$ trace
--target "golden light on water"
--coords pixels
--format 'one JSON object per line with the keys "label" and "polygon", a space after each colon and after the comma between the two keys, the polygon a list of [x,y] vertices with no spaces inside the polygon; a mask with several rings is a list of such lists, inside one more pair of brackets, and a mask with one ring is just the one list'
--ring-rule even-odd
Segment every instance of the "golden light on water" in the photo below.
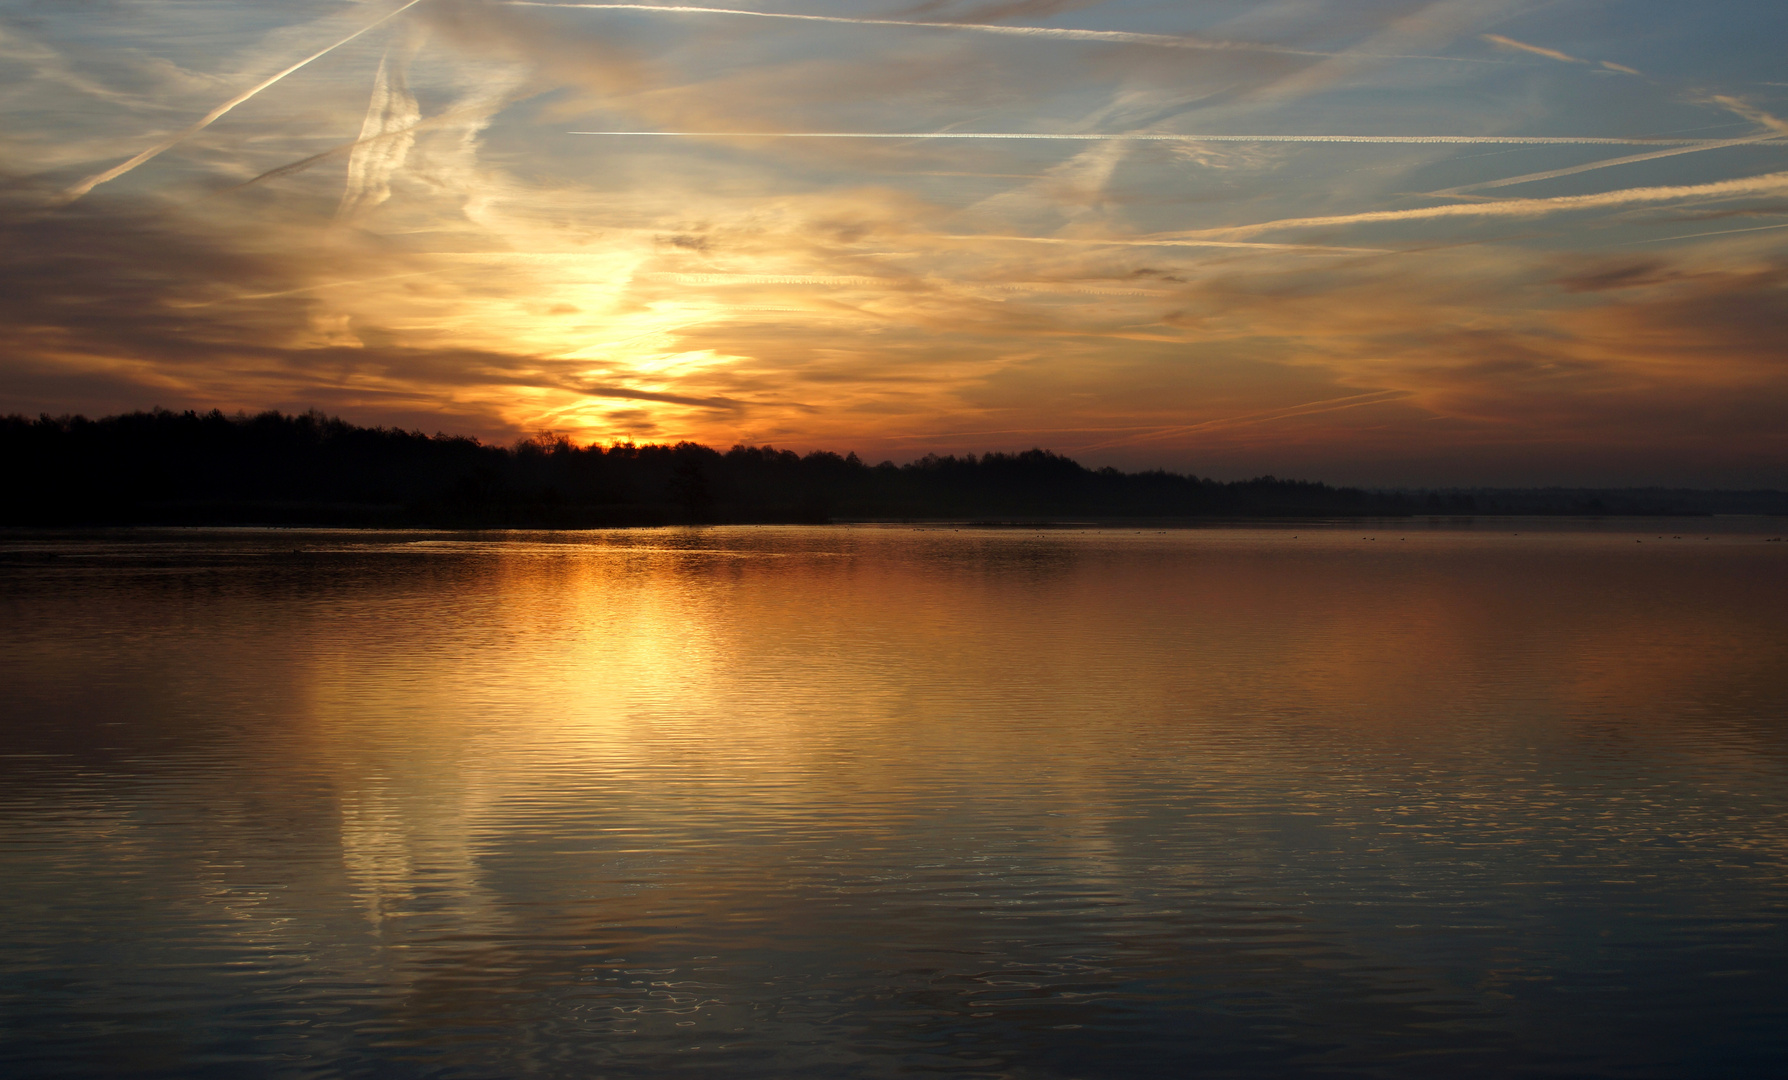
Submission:
{"label": "golden light on water", "polygon": [[[1788,853],[1782,791],[1782,546],[1730,519],[1700,538],[1634,544],[1629,524],[1504,530],[1494,522],[1363,535],[1353,526],[1159,531],[769,527],[425,535],[290,529],[12,536],[0,564],[10,626],[0,650],[12,724],[1,762],[3,977],[43,1022],[0,1044],[0,1065],[95,1076],[210,1060],[442,1068],[509,1076],[538,1056],[640,1077],[695,1063],[705,1075],[827,1076],[972,1044],[964,1071],[1037,1072],[1073,1057],[1108,1063],[1121,1037],[1128,1075],[1182,1075],[1240,1060],[1328,1075],[1340,1059],[1415,1079],[1432,1067],[1574,1057],[1607,1072],[1746,1054],[1778,1029],[1774,924]],[[1228,1024],[1244,1008],[1272,1022]]]}

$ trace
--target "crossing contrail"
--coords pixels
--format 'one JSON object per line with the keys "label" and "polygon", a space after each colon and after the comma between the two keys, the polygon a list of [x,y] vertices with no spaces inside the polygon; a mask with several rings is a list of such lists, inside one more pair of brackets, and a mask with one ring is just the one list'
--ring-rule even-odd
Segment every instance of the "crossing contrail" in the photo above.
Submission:
{"label": "crossing contrail", "polygon": [[1269,44],[1141,32],[988,24],[916,21],[771,12],[698,6],[612,3],[558,3],[547,0],[503,0],[507,5],[558,8],[736,16],[841,24],[947,30],[1041,39],[1093,41],[1184,49],[1264,53],[1325,58],[1340,56],[1368,56],[1383,59],[1401,59],[1500,64],[1505,62],[1480,58],[1395,54],[1354,54],[1300,49]]}
{"label": "crossing contrail", "polygon": [[318,164],[354,152],[357,148],[372,146],[412,137],[419,132],[454,123],[480,114],[484,106],[475,104],[449,110],[417,121],[409,126],[396,128],[338,144],[323,151],[266,171],[227,189],[231,191],[239,190],[273,179],[299,172]]}
{"label": "crossing contrail", "polygon": [[1734,140],[1631,137],[1553,136],[1369,135],[1173,134],[1150,133],[1128,134],[1077,133],[951,132],[746,132],[704,131],[569,131],[571,135],[598,136],[683,137],[810,139],[890,139],[913,140],[940,139],[1003,140],[1122,141],[1362,144],[1408,145],[1443,144],[1482,145],[1620,145],[1707,148],[1733,144]]}
{"label": "crossing contrail", "polygon": [[95,187],[127,173],[204,129],[237,106],[305,66],[368,32],[414,6],[423,0],[408,0],[402,5],[332,44],[282,70],[216,107],[193,124],[120,164],[81,181],[62,192],[55,204],[66,205],[82,197]]}

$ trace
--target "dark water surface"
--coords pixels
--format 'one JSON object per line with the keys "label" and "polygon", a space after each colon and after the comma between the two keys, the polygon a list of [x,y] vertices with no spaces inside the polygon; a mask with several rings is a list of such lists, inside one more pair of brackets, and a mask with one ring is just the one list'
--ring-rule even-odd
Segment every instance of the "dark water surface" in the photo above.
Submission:
{"label": "dark water surface", "polygon": [[35,1076],[848,1077],[1764,1076],[1788,1064],[1788,546],[1770,521],[1550,526],[1503,521],[1465,530],[1412,523],[1174,532],[751,528],[552,534],[165,532],[0,535],[0,1075]]}

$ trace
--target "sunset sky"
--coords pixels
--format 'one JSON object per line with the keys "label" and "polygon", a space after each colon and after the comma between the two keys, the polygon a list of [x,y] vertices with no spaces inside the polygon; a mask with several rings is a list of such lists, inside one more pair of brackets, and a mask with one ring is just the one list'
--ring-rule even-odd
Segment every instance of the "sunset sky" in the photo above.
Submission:
{"label": "sunset sky", "polygon": [[0,412],[104,414],[140,408],[321,409],[354,421],[509,439],[550,430],[583,442],[688,440],[857,451],[869,460],[1045,446],[1095,466],[1162,467],[1227,478],[1267,472],[1363,484],[1550,483],[1788,486],[1788,4],[1773,0],[792,0],[743,8],[433,0],[0,0]]}

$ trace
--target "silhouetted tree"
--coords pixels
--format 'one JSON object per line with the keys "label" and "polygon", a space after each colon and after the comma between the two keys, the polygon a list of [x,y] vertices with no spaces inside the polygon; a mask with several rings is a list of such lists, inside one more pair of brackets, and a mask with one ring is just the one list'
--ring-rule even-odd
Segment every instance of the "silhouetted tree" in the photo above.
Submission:
{"label": "silhouetted tree", "polygon": [[703,522],[709,520],[714,503],[713,491],[702,460],[704,452],[712,454],[707,448],[689,443],[680,443],[675,448],[675,461],[668,486],[673,497],[691,522]]}

